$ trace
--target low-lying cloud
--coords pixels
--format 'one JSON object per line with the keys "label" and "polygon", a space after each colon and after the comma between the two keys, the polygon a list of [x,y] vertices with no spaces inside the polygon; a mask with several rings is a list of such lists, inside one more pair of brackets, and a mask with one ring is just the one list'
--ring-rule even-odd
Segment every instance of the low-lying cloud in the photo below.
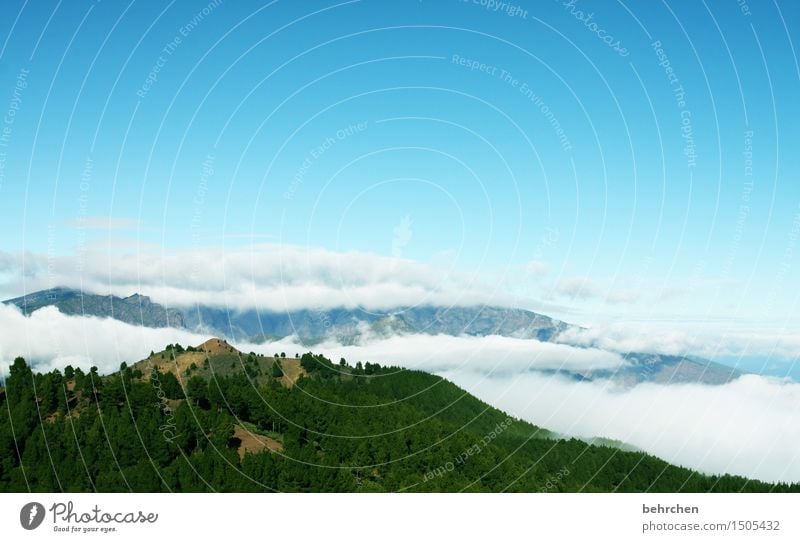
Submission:
{"label": "low-lying cloud", "polygon": [[709,473],[730,473],[768,481],[785,481],[800,482],[800,384],[748,374],[722,386],[641,384],[623,391],[609,381],[579,382],[527,372],[511,376],[488,377],[479,372],[449,371],[441,374],[482,399],[523,419],[565,435],[589,437],[599,436],[620,440],[671,462]]}
{"label": "low-lying cloud", "polygon": [[775,358],[790,360],[800,357],[800,337],[797,333],[771,328],[756,330],[749,330],[738,327],[733,331],[727,326],[711,322],[698,322],[680,327],[674,324],[662,325],[642,323],[630,324],[602,325],[589,328],[569,328],[558,335],[557,340],[562,343],[580,346],[592,347],[617,352],[654,352],[663,354],[703,356],[711,359],[736,356],[743,357],[760,355],[766,358]]}
{"label": "low-lying cloud", "polygon": [[430,372],[455,371],[480,371],[491,375],[516,374],[531,370],[550,370],[585,371],[617,368],[626,363],[620,355],[592,348],[579,348],[561,344],[548,343],[530,339],[519,339],[494,335],[481,337],[440,335],[412,334],[370,339],[360,345],[341,345],[331,342],[323,343],[315,347],[334,359],[344,358],[350,361],[377,361]]}
{"label": "low-lying cloud", "polygon": [[[436,372],[500,409],[561,434],[586,437],[600,436],[624,441],[673,463],[708,472],[737,474],[769,481],[800,481],[800,384],[750,375],[721,386],[640,384],[632,388],[622,388],[607,381],[579,382],[535,372],[539,369],[562,369],[576,371],[615,367],[624,362],[618,354],[598,349],[503,337],[457,337],[414,334],[384,338],[373,337],[358,345],[343,345],[332,342],[321,343],[312,349],[335,360],[344,357],[351,363],[371,361]],[[69,363],[87,368],[96,364],[102,373],[116,370],[122,361],[134,362],[172,342],[195,346],[210,337],[181,330],[144,328],[109,319],[64,315],[51,306],[25,317],[16,307],[0,305],[0,372],[6,373],[8,363],[20,354],[40,370],[63,367]],[[300,353],[307,350],[290,337],[279,341],[260,345],[236,344],[241,351]]]}
{"label": "low-lying cloud", "polygon": [[168,344],[178,342],[184,344],[200,344],[207,338],[187,331],[170,328],[149,328],[136,326],[111,319],[86,316],[72,316],[61,314],[56,307],[45,307],[25,316],[17,307],[0,304],[0,374],[7,374],[7,365],[20,355],[41,371],[64,368],[68,363],[86,369],[95,364],[101,373],[118,370],[121,361],[134,362],[147,356],[151,350],[160,351]]}
{"label": "low-lying cloud", "polygon": [[[619,354],[595,349],[498,336],[476,337],[461,337],[442,335],[410,334],[381,338],[368,336],[360,345],[342,345],[331,340],[314,346],[314,350],[336,360],[343,357],[354,363],[360,360],[392,364],[429,371],[464,370],[479,370],[497,374],[506,374],[537,369],[584,371],[615,368],[626,363]],[[173,328],[150,328],[132,325],[108,318],[66,315],[54,307],[45,307],[26,316],[14,305],[0,305],[0,361],[7,363],[17,356],[23,356],[42,369],[61,368],[68,363],[84,366],[97,365],[101,372],[115,371],[122,361],[136,361],[143,358],[152,350],[159,351],[167,344],[177,342],[186,345],[199,345],[209,336]],[[288,337],[282,340],[263,344],[238,343],[236,347],[245,352],[253,351],[265,354],[279,352],[300,353],[308,350],[296,338]]]}

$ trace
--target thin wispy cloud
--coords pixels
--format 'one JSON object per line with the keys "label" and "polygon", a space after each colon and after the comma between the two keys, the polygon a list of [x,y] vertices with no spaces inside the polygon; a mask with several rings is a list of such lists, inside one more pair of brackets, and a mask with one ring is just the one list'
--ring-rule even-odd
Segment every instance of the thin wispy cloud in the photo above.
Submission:
{"label": "thin wispy cloud", "polygon": [[535,277],[540,277],[546,275],[549,271],[549,267],[546,263],[539,260],[532,260],[525,265],[525,272],[529,275]]}
{"label": "thin wispy cloud", "polygon": [[575,299],[584,300],[601,296],[601,290],[600,286],[590,279],[586,278],[565,278],[556,282],[553,289],[555,294]]}
{"label": "thin wispy cloud", "polygon": [[61,225],[74,229],[101,230],[137,230],[141,228],[143,224],[139,219],[113,216],[85,216],[62,221]]}

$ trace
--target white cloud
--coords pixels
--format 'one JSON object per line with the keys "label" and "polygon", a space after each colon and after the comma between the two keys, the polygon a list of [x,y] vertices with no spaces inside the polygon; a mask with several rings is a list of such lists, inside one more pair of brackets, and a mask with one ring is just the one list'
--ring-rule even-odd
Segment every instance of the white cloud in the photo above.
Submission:
{"label": "white cloud", "polygon": [[547,264],[541,261],[537,260],[532,260],[525,265],[525,270],[528,275],[535,277],[539,277],[543,276],[549,272],[549,268]]}
{"label": "white cloud", "polygon": [[[313,349],[335,360],[343,357],[351,361],[373,361],[429,371],[463,370],[482,371],[493,374],[513,374],[534,369],[561,369],[575,371],[586,371],[594,369],[613,369],[625,363],[619,354],[594,349],[497,336],[479,337],[458,337],[443,335],[413,334],[369,339],[360,345],[342,345],[332,341],[316,345]],[[186,345],[197,345],[207,340],[208,336],[170,328],[145,328],[105,318],[63,315],[54,307],[45,307],[26,317],[14,306],[0,305],[0,362],[8,363],[17,356],[23,356],[42,370],[61,368],[69,363],[84,366],[97,365],[102,372],[115,371],[122,360],[132,362],[144,358],[152,350],[159,351],[167,344],[177,342]],[[291,353],[308,351],[294,337],[288,337],[279,341],[262,344],[236,343],[237,348],[245,352],[253,351],[266,354],[283,351]]]}
{"label": "white cloud", "polygon": [[614,290],[607,293],[605,297],[605,301],[610,304],[629,304],[636,303],[640,299],[641,295],[637,291],[629,290]]}
{"label": "white cloud", "polygon": [[557,281],[554,287],[555,293],[568,297],[584,300],[600,296],[600,289],[598,285],[591,280],[586,278],[565,278]]}
{"label": "white cloud", "polygon": [[[335,360],[344,356],[349,362],[371,361],[437,372],[497,407],[549,429],[575,436],[600,436],[622,440],[674,463],[709,472],[728,472],[768,480],[800,481],[800,385],[749,375],[722,386],[642,384],[625,390],[606,382],[576,382],[557,377],[547,377],[530,369],[565,369],[578,371],[602,367],[611,368],[623,363],[619,355],[601,350],[502,337],[467,337],[408,335],[371,339],[361,346],[345,346],[330,342],[312,348]],[[26,318],[16,307],[0,305],[0,372],[7,372],[7,364],[20,354],[42,371],[71,363],[86,368],[94,364],[103,372],[116,370],[122,361],[134,362],[172,342],[197,346],[209,337],[180,330],[143,328],[109,319],[63,315],[52,307],[39,310]],[[299,353],[308,350],[289,338],[264,345],[236,344],[243,351]]]}
{"label": "white cloud", "polygon": [[[487,304],[505,306],[520,306],[520,299],[504,293],[503,281],[496,278],[490,283],[471,275],[405,259],[358,252],[339,252],[268,243],[225,251],[219,248],[165,251],[148,251],[111,257],[104,251],[88,251],[81,257],[50,257],[29,253],[0,252],[0,277],[16,277],[3,285],[9,297],[58,285],[81,288],[91,292],[124,296],[139,292],[169,306],[190,307],[197,304],[279,311],[309,308],[318,309],[361,306],[375,311],[424,304],[443,306]],[[800,335],[772,328],[745,330],[742,322],[723,322],[713,326],[706,322],[681,328],[670,322],[661,325],[635,322],[630,324],[593,326],[589,329],[571,329],[557,339],[562,343],[620,352],[638,351],[709,357],[761,356],[772,359],[792,359],[800,357]],[[605,294],[599,286],[586,278],[572,278],[560,282],[560,292],[577,296],[597,296],[619,302],[634,302],[638,297],[615,291]],[[535,270],[540,269],[539,262],[531,262]],[[603,320],[596,313],[593,320]]]}
{"label": "white cloud", "polygon": [[566,345],[540,342],[536,340],[511,338],[494,335],[486,337],[412,334],[393,336],[388,338],[367,340],[364,344],[344,346],[331,342],[321,344],[313,348],[336,360],[343,357],[350,361],[378,361],[384,364],[395,364],[408,368],[415,368],[431,372],[458,370],[480,371],[489,374],[514,374],[535,369],[560,369],[574,371],[586,371],[596,369],[614,369],[626,363],[618,354],[590,348],[577,348]]}
{"label": "white cloud", "polygon": [[750,375],[719,386],[642,384],[630,389],[621,390],[608,382],[576,382],[530,372],[489,378],[480,373],[465,371],[450,371],[442,374],[489,403],[531,422],[566,435],[583,436],[600,436],[624,441],[672,463],[711,473],[730,473],[770,481],[800,481],[800,384]]}
{"label": "white cloud", "polygon": [[199,345],[208,337],[170,328],[155,329],[130,325],[116,320],[82,316],[70,316],[62,314],[55,307],[45,307],[26,317],[14,306],[0,305],[0,373],[7,374],[7,364],[18,356],[22,356],[39,370],[46,371],[55,368],[63,369],[68,363],[86,368],[96,364],[102,374],[117,370],[122,361],[135,362],[147,356],[151,350],[160,351],[168,344],[178,342],[185,345]]}
{"label": "white cloud", "polygon": [[586,301],[589,300],[600,300],[610,305],[625,304],[633,304],[637,302],[641,299],[642,295],[640,291],[631,289],[621,289],[614,287],[605,287],[596,281],[585,277],[568,277],[557,280],[551,288],[550,297],[560,296],[574,300]]}
{"label": "white cloud", "polygon": [[108,216],[87,216],[63,221],[64,225],[70,228],[78,229],[99,230],[118,230],[122,229],[135,230],[141,228],[141,221],[137,219],[131,218]]}
{"label": "white cloud", "polygon": [[770,359],[781,359],[790,360],[800,357],[800,336],[795,332],[768,327],[757,329],[744,329],[741,325],[733,326],[728,323],[711,321],[707,322],[693,322],[681,325],[672,322],[664,323],[626,323],[594,326],[590,328],[571,328],[561,333],[556,340],[562,343],[583,346],[589,346],[617,352],[655,352],[664,354],[701,356],[710,358],[760,356]]}
{"label": "white cloud", "polygon": [[[109,253],[88,251],[80,257],[46,257],[41,255],[0,253],[0,271],[19,276],[24,265],[26,275],[25,286],[28,292],[57,285],[79,288],[95,293],[125,296],[138,292],[148,295],[155,301],[172,306],[190,306],[198,303],[210,305],[275,310],[364,306],[369,309],[383,309],[420,304],[453,305],[470,305],[488,303],[499,305],[513,305],[512,297],[502,294],[499,286],[480,283],[474,275],[394,257],[386,257],[360,252],[338,252],[276,244],[258,244],[246,249],[225,250],[217,248],[147,252],[109,257]],[[6,283],[4,289],[18,296],[22,289],[21,281]]]}

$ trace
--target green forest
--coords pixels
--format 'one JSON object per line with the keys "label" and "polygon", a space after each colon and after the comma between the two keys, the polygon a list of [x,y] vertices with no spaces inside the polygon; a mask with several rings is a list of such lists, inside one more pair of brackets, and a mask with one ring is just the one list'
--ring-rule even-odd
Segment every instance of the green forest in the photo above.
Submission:
{"label": "green forest", "polygon": [[[298,360],[303,372],[292,385],[286,385],[287,358],[237,354],[238,370],[214,371],[214,355],[178,374],[156,367],[149,371],[141,362],[110,375],[70,368],[41,374],[33,371],[23,358],[16,358],[0,392],[0,492],[211,492],[399,492],[543,492],[735,492],[798,491],[797,485],[763,483],[734,476],[706,476],[645,454],[557,438],[548,431],[512,417],[484,403],[439,376],[370,363],[352,365],[307,352]],[[245,433],[272,444],[255,452],[242,448]],[[154,357],[171,361],[185,350],[173,345]]]}

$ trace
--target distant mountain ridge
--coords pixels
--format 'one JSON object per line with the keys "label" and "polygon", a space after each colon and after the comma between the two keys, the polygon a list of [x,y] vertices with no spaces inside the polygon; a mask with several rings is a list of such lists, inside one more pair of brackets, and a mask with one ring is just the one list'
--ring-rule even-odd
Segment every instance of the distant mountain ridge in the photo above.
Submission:
{"label": "distant mountain ridge", "polygon": [[389,336],[401,333],[414,333],[480,336],[495,335],[549,341],[561,331],[567,328],[568,324],[525,310],[494,307],[401,307],[385,312],[370,311],[362,308],[337,308],[322,310],[300,310],[280,313],[254,310],[236,311],[202,306],[187,310],[184,315],[187,328],[199,328],[208,327],[213,330],[219,330],[232,339],[259,339],[262,334],[269,338],[295,335],[306,344],[313,344],[321,340],[332,338],[344,344],[354,344],[366,333],[382,336]]}
{"label": "distant mountain ridge", "polygon": [[304,344],[314,344],[326,339],[334,339],[344,344],[353,344],[367,332],[387,337],[400,333],[415,333],[480,336],[492,335],[549,341],[571,325],[527,310],[496,307],[400,307],[384,312],[370,311],[363,308],[337,308],[322,310],[305,309],[286,312],[275,312],[251,309],[239,310],[200,305],[184,309],[170,308],[154,302],[147,296],[137,293],[125,298],[109,295],[99,295],[66,288],[52,288],[5,301],[18,307],[27,315],[44,306],[56,306],[63,314],[109,317],[131,324],[149,327],[175,327],[196,331],[213,332],[229,340],[259,342],[296,335]]}
{"label": "distant mountain ridge", "polygon": [[58,287],[32,293],[6,301],[3,303],[16,305],[27,315],[45,306],[56,306],[61,313],[69,315],[82,315],[113,318],[126,323],[148,327],[185,327],[182,311],[155,303],[148,297],[137,293],[124,298],[111,295],[101,295],[85,293],[75,289]]}
{"label": "distant mountain ridge", "polygon": [[[487,336],[492,335],[554,343],[561,332],[578,327],[531,311],[491,306],[457,307],[439,307],[433,306],[401,307],[381,312],[359,308],[307,309],[284,312],[262,311],[253,309],[239,310],[200,305],[184,309],[166,307],[138,293],[123,298],[111,295],[99,295],[66,288],[53,288],[5,301],[18,307],[26,314],[47,306],[57,307],[64,314],[112,318],[134,325],[156,328],[171,327],[220,336],[230,341],[263,343],[293,336],[306,346],[312,346],[326,340],[334,340],[342,344],[358,344],[365,337],[387,337],[415,333],[457,336]],[[571,371],[541,371],[579,380],[612,379],[624,385],[632,385],[642,382],[723,384],[741,376],[741,371],[707,360],[663,354],[629,352],[623,355],[628,363],[617,370]]]}

